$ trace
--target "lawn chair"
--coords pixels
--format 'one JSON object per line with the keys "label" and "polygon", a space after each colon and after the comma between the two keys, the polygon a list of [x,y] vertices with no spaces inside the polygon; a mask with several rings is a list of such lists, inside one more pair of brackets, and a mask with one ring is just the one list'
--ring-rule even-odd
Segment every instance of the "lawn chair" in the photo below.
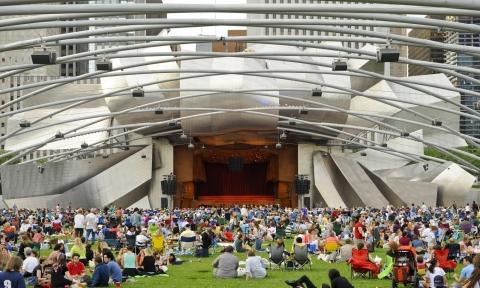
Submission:
{"label": "lawn chair", "polygon": [[285,266],[285,258],[284,256],[285,248],[282,244],[282,247],[275,244],[274,245],[270,245],[269,250],[269,255],[270,269],[272,269],[272,263],[276,264],[281,270],[282,265]]}
{"label": "lawn chair", "polygon": [[275,231],[275,239],[282,239],[286,238],[286,235],[285,228],[281,228],[277,227]]}
{"label": "lawn chair", "polygon": [[119,250],[121,245],[120,246],[120,241],[118,240],[115,232],[111,231],[105,231],[104,234],[105,238],[104,240],[107,244],[110,247],[114,249]]}
{"label": "lawn chair", "polygon": [[446,245],[446,249],[448,249],[448,254],[447,259],[450,260],[454,260],[458,262],[460,258],[461,254],[461,251],[460,244],[456,243],[450,243]]}
{"label": "lawn chair", "polygon": [[179,242],[180,246],[180,250],[183,252],[190,252],[194,250],[195,250],[195,248],[196,236],[187,237],[183,236],[181,236]]}
{"label": "lawn chair", "polygon": [[310,270],[311,270],[311,261],[309,257],[308,248],[306,245],[301,245],[303,246],[298,245],[294,245],[294,253],[293,258],[295,265],[295,269],[300,270],[298,269],[302,269],[307,265],[308,265]]}
{"label": "lawn chair", "polygon": [[378,270],[375,263],[370,262],[368,258],[368,249],[352,249],[352,256],[347,262],[351,268],[351,280],[357,276],[368,279],[373,277],[372,271]]}
{"label": "lawn chair", "polygon": [[134,235],[125,235],[125,243],[127,247],[133,247],[135,255],[137,253],[136,240],[136,235],[132,234]]}

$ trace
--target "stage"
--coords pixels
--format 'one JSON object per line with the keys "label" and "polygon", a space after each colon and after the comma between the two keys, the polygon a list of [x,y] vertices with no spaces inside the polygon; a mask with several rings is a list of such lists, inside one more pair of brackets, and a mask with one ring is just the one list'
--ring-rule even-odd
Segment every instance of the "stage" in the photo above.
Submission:
{"label": "stage", "polygon": [[195,202],[195,206],[199,206],[203,205],[208,206],[218,206],[222,207],[224,206],[228,207],[236,205],[240,205],[244,204],[249,205],[269,205],[278,204],[273,196],[266,196],[262,195],[258,196],[254,195],[220,195],[218,196],[202,196],[198,197]]}

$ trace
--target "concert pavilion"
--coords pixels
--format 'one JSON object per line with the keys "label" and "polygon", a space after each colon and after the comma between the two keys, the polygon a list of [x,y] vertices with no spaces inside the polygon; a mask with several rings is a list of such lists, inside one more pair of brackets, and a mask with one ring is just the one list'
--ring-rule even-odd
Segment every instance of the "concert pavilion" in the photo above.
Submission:
{"label": "concert pavilion", "polygon": [[[479,25],[452,21],[448,17],[480,16],[480,4],[457,0],[362,0],[324,4],[319,1],[285,4],[266,1],[247,1],[243,4],[177,4],[173,1],[149,1],[127,5],[89,4],[87,0],[68,5],[66,1],[0,0],[0,91],[2,122],[1,205],[32,208],[61,206],[88,207],[118,206],[151,208],[194,207],[209,205],[278,204],[291,207],[384,207],[388,204],[398,206],[424,202],[429,205],[464,204],[480,198],[472,189],[480,168],[472,163],[480,158],[474,152],[480,140],[460,128],[462,121],[480,122],[479,103],[462,101],[468,96],[480,98],[480,90],[460,88],[455,83],[479,84],[480,68],[409,57],[412,48],[439,49],[453,57],[480,57],[480,48],[409,36],[408,31],[418,29],[454,33],[480,33]],[[420,67],[429,72],[416,75],[408,74],[409,67]],[[445,17],[417,17],[426,14]]]}

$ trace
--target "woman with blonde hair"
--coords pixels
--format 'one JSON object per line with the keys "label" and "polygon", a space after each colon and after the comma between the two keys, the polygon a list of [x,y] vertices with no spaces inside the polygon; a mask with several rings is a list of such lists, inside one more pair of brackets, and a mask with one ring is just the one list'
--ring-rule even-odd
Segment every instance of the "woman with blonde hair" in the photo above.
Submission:
{"label": "woman with blonde hair", "polygon": [[88,265],[88,262],[86,258],[86,247],[81,238],[80,237],[76,237],[74,241],[74,245],[71,247],[70,251],[71,255],[75,254],[75,253],[79,255],[79,258],[80,262],[86,266]]}
{"label": "woman with blonde hair", "polygon": [[20,272],[23,262],[20,257],[11,255],[8,259],[4,272],[0,272],[0,288],[25,288],[26,286],[23,276]]}
{"label": "woman with blonde hair", "polygon": [[142,249],[140,253],[140,258],[138,262],[139,270],[145,274],[146,275],[153,275],[157,273],[157,271],[155,265],[155,257],[154,257],[151,249],[149,248],[145,248],[147,249]]}
{"label": "woman with blonde hair", "polygon": [[0,245],[0,271],[4,271],[4,269],[8,261],[9,257],[9,253],[6,247],[2,245]]}

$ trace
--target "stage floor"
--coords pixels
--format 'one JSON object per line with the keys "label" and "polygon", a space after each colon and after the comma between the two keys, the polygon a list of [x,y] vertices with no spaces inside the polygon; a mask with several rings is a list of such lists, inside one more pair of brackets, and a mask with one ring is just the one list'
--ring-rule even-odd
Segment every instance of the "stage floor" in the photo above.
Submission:
{"label": "stage floor", "polygon": [[201,205],[218,206],[230,206],[238,204],[239,205],[245,204],[252,205],[269,205],[276,204],[276,200],[274,196],[258,195],[218,195],[216,196],[199,196],[196,202]]}

